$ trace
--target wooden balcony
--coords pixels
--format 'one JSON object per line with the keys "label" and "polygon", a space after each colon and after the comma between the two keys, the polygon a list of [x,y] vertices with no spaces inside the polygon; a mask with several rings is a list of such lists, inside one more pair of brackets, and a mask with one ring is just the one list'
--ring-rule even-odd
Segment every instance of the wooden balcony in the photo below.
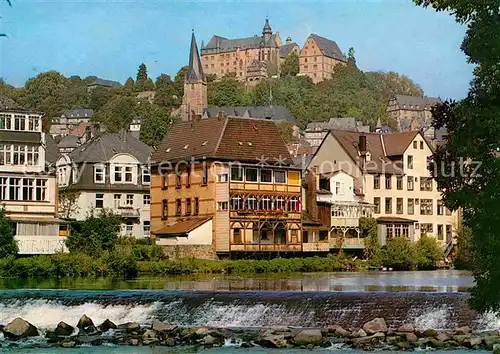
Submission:
{"label": "wooden balcony", "polygon": [[265,218],[276,219],[288,219],[286,220],[292,219],[301,220],[301,212],[288,212],[280,210],[238,210],[236,211],[230,211],[230,218],[243,218],[254,219],[252,218],[259,219]]}
{"label": "wooden balcony", "polygon": [[[354,238],[344,237],[342,243],[342,248],[345,249],[363,249],[365,248],[364,243],[364,239],[362,238]],[[339,239],[337,238],[331,238],[330,241],[330,248],[338,248]]]}
{"label": "wooden balcony", "polygon": [[359,226],[359,218],[357,217],[349,218],[351,217],[332,217],[331,220],[331,226],[334,227],[341,227],[358,228]]}
{"label": "wooden balcony", "polygon": [[330,248],[330,245],[328,241],[324,242],[317,242],[307,243],[303,243],[302,248],[303,252],[329,252]]}
{"label": "wooden balcony", "polygon": [[230,247],[230,251],[249,252],[302,252],[302,244],[232,244]]}

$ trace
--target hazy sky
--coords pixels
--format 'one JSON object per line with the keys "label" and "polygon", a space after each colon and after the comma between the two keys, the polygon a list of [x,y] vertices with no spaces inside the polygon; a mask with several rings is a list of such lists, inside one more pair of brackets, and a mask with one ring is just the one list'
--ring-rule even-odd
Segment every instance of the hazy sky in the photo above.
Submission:
{"label": "hazy sky", "polygon": [[135,76],[139,65],[143,62],[147,65],[149,75],[154,79],[161,73],[167,73],[173,77],[179,68],[187,63],[191,29],[195,30],[199,45],[203,39],[206,44],[213,34],[235,38],[260,34],[267,15],[274,31],[279,31],[283,40],[290,35],[301,47],[309,33],[315,33],[336,41],[345,54],[350,47],[354,47],[358,66],[365,71],[394,71],[407,75],[423,87],[427,95],[449,98],[464,98],[472,76],[472,66],[468,65],[460,47],[466,28],[455,23],[453,18],[447,14],[417,7],[409,0],[294,2],[199,1],[195,2],[156,0],[87,1],[83,0],[12,0],[13,8],[0,0],[0,31],[8,34],[9,38],[0,38],[0,76],[13,85],[23,85],[25,80],[47,70],[56,70],[67,76],[76,75],[83,77],[91,75],[123,82],[130,76]]}

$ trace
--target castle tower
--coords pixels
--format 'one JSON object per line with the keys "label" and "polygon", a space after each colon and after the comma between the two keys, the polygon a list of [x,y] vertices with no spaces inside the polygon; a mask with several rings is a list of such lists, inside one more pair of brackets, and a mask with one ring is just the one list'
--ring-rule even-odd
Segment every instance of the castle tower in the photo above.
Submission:
{"label": "castle tower", "polygon": [[196,118],[201,118],[203,111],[207,106],[207,87],[198,50],[196,39],[193,30],[189,56],[189,64],[184,85],[184,93],[182,105],[182,120],[193,120]]}
{"label": "castle tower", "polygon": [[269,23],[269,20],[266,18],[265,26],[264,26],[262,34],[263,34],[263,39],[267,45],[272,36],[272,29]]}

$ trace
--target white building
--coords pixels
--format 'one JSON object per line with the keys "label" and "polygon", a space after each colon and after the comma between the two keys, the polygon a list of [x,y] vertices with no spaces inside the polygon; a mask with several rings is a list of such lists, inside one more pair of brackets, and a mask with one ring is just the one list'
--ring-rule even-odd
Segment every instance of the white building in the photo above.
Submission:
{"label": "white building", "polygon": [[64,250],[64,241],[67,234],[67,226],[58,219],[56,207],[57,191],[54,171],[49,170],[46,160],[47,143],[45,135],[42,131],[42,114],[24,109],[8,98],[0,94],[0,200],[1,206],[14,223],[16,239],[20,254],[48,254]]}
{"label": "white building", "polygon": [[60,157],[56,163],[58,183],[60,190],[60,212],[67,217],[82,220],[92,213],[104,209],[109,209],[123,217],[121,235],[132,235],[136,237],[148,237],[150,230],[150,173],[148,163],[152,149],[148,146],[136,139],[129,133],[107,133],[94,137],[68,154]]}

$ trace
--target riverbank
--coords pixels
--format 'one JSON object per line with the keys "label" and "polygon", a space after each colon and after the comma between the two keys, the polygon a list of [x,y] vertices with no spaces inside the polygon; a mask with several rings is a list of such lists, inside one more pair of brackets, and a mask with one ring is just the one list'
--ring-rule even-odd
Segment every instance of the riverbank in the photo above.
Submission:
{"label": "riverbank", "polygon": [[256,348],[308,349],[321,348],[350,348],[366,350],[419,350],[432,348],[450,350],[464,348],[480,350],[500,350],[500,334],[496,331],[474,331],[469,327],[465,326],[449,330],[436,330],[431,328],[424,330],[415,329],[411,324],[403,324],[396,328],[388,328],[385,318],[375,318],[365,323],[359,328],[344,328],[338,324],[324,328],[295,328],[284,326],[276,326],[264,328],[243,328],[182,327],[154,320],[151,325],[142,325],[136,322],[116,324],[107,319],[98,325],[93,320],[84,314],[75,326],[62,321],[52,330],[41,331],[24,319],[16,318],[4,327],[0,325],[0,332],[5,339],[0,342],[4,348],[15,348],[30,340],[30,346],[72,348],[82,346],[116,345],[131,346],[190,347],[194,350],[205,348],[227,347]]}

